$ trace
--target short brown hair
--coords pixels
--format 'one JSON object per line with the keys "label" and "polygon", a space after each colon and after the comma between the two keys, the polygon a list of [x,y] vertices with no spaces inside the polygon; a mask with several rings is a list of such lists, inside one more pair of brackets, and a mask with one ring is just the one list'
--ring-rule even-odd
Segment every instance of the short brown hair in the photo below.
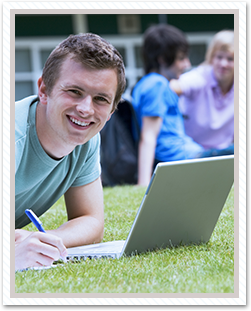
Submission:
{"label": "short brown hair", "polygon": [[168,67],[172,65],[175,60],[178,52],[182,52],[187,55],[189,46],[186,38],[183,32],[177,28],[173,26],[164,24],[157,24],[159,25],[154,25],[148,28],[144,34],[144,39],[142,52],[144,61],[145,73],[148,73],[152,70],[156,70],[158,71],[160,67],[159,58],[162,57]]}
{"label": "short brown hair", "polygon": [[60,70],[63,62],[69,56],[76,61],[82,63],[83,65],[93,69],[114,69],[117,73],[117,78],[118,82],[117,89],[113,105],[114,110],[117,106],[125,89],[126,84],[124,64],[121,56],[117,50],[109,43],[98,35],[90,33],[84,33],[86,34],[71,35],[63,41],[52,51],[47,60],[43,69],[42,78],[46,87],[48,94],[50,94],[56,82],[60,75]]}

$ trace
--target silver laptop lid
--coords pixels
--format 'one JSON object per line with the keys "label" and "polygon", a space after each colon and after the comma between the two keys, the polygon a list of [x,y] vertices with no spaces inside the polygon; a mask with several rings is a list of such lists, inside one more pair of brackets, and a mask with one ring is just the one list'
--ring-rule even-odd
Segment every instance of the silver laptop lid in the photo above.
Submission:
{"label": "silver laptop lid", "polygon": [[223,156],[217,157],[205,158],[181,161],[170,162],[158,164],[155,170],[151,181],[144,197],[125,244],[123,251],[125,255],[143,252],[157,248],[164,248],[169,246],[184,245],[192,243],[197,244],[203,242],[207,242],[210,238],[233,183],[234,179],[234,156]]}

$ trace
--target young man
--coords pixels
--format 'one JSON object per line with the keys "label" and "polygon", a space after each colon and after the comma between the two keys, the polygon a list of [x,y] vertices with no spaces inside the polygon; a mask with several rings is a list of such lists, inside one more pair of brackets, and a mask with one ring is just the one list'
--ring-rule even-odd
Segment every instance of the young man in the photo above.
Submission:
{"label": "young man", "polygon": [[204,62],[196,68],[184,74],[177,80],[170,80],[170,88],[180,96],[179,103],[180,110],[185,117],[184,124],[186,133],[207,150],[214,149],[214,154],[224,154],[228,151],[234,153],[234,31],[228,30],[224,30],[215,34],[207,50]]}
{"label": "young man", "polygon": [[194,158],[199,152],[204,151],[202,147],[185,134],[182,116],[178,107],[178,96],[169,88],[169,80],[177,78],[190,66],[190,62],[187,56],[188,48],[188,43],[183,33],[175,27],[169,25],[161,24],[149,28],[145,33],[143,47],[143,57],[146,75],[137,83],[132,93],[132,101],[138,120],[141,130],[141,134],[139,142],[138,184],[146,186],[150,180],[154,166],[158,162],[162,162]]}
{"label": "young man", "polygon": [[[115,109],[125,88],[125,73],[122,58],[115,48],[99,36],[92,34],[82,34],[69,37],[56,47],[49,57],[45,65],[42,76],[38,79],[38,96],[32,96],[16,103],[15,136],[15,224],[15,268],[19,269],[50,264],[61,256],[67,256],[66,248],[76,246],[98,242],[102,241],[104,224],[103,207],[103,196],[100,178],[99,152],[100,140],[99,133]],[[28,224],[29,220],[25,213],[25,209],[30,208],[39,216],[51,207],[64,194],[68,221],[57,229],[49,231],[45,234],[40,232],[29,232],[20,228]]]}

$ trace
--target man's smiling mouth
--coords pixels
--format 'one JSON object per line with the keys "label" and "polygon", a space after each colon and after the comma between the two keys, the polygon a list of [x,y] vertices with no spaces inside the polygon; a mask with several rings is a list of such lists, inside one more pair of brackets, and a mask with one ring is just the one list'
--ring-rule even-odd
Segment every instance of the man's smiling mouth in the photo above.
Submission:
{"label": "man's smiling mouth", "polygon": [[88,126],[92,123],[91,122],[87,123],[86,122],[82,122],[73,118],[74,117],[69,117],[69,118],[74,124],[84,127]]}

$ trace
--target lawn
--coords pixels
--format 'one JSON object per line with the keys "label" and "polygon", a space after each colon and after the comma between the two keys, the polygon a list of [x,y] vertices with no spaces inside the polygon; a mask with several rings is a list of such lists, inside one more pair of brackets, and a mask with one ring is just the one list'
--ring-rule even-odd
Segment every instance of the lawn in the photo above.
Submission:
{"label": "lawn", "polygon": [[[131,257],[123,257],[119,259],[95,259],[78,262],[69,262],[65,264],[60,264],[53,268],[39,271],[31,270],[15,273],[15,293],[234,293],[234,186],[229,195],[218,222],[209,242],[202,245],[163,249]],[[132,224],[145,191],[145,188],[130,186],[117,187],[104,189],[105,214],[105,228],[103,241],[125,240]],[[52,229],[66,221],[66,213],[62,197],[53,207],[40,218],[44,225],[45,229]],[[27,230],[34,230],[34,226],[31,224],[26,227]]]}

